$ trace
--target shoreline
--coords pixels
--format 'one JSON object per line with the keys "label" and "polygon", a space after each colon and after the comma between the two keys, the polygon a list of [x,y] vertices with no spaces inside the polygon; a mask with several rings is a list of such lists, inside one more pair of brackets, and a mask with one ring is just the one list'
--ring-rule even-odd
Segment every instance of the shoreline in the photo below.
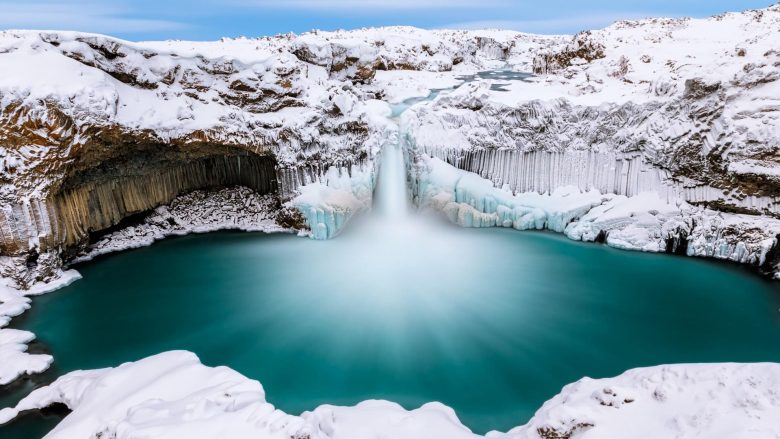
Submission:
{"label": "shoreline", "polygon": [[780,401],[772,397],[774,387],[780,380],[780,363],[691,363],[633,368],[615,377],[595,379],[586,377],[567,385],[540,407],[529,421],[506,432],[490,431],[484,435],[475,434],[462,423],[453,409],[439,402],[430,402],[411,410],[387,400],[367,400],[352,406],[321,405],[298,416],[285,413],[266,401],[266,395],[260,383],[224,366],[205,367],[194,353],[183,351],[169,351],[111,368],[71,372],[60,377],[53,383],[35,390],[14,407],[0,409],[0,426],[22,415],[57,404],[65,404],[71,411],[48,435],[53,438],[70,438],[75,433],[86,438],[98,431],[111,434],[121,425],[123,434],[165,433],[166,438],[212,437],[216,430],[229,433],[233,437],[353,438],[358,439],[385,437],[400,438],[446,437],[452,439],[548,439],[568,437],[588,431],[588,437],[601,439],[614,438],[617,432],[633,432],[632,437],[646,439],[675,436],[681,438],[708,437],[728,439],[736,426],[748,428],[759,437],[772,437],[780,431],[775,415],[780,412]]}

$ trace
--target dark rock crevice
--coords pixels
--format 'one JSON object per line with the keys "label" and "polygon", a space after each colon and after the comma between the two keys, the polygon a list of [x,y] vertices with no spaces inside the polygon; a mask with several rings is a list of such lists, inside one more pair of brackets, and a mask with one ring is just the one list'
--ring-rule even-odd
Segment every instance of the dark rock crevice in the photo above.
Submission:
{"label": "dark rock crevice", "polygon": [[666,238],[666,253],[679,255],[684,256],[687,254],[688,242],[688,237],[689,233],[687,230],[679,229],[672,235]]}
{"label": "dark rock crevice", "polygon": [[[15,205],[0,212],[0,249],[4,255],[15,256],[14,263],[3,275],[12,278],[21,287],[52,278],[61,265],[107,234],[143,222],[152,210],[173,200],[177,197],[200,189],[211,190],[243,186],[249,191],[262,195],[278,193],[277,164],[275,157],[254,154],[235,148],[212,148],[209,155],[207,148],[182,151],[170,147],[137,146],[123,149],[124,154],[100,161],[91,167],[71,166],[57,189],[46,198],[25,204]],[[293,211],[285,214],[286,223],[291,225],[301,223]]]}
{"label": "dark rock crevice", "polygon": [[177,161],[168,153],[160,153],[150,150],[141,150],[103,162],[92,168],[73,174],[64,180],[59,192],[52,197],[57,225],[53,229],[57,241],[69,246],[81,243],[90,236],[117,225],[125,218],[148,211],[184,193],[199,189],[212,189],[238,185],[245,186],[261,194],[275,193],[277,188],[275,159],[267,156],[260,156],[239,151],[225,151],[221,154],[192,158],[185,155]]}

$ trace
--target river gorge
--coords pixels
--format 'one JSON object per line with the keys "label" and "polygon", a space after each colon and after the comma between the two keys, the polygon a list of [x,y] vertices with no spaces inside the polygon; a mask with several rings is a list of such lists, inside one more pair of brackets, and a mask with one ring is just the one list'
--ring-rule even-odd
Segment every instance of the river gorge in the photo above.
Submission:
{"label": "river gorge", "polygon": [[397,27],[198,42],[179,41],[133,42],[78,32],[2,31],[0,35],[0,434],[4,438],[213,438],[346,439],[399,438],[495,439],[728,438],[735,430],[766,439],[780,434],[780,208],[780,54],[777,50],[780,5],[708,18],[622,21],[604,29],[567,36],[534,35],[508,31],[427,30]]}

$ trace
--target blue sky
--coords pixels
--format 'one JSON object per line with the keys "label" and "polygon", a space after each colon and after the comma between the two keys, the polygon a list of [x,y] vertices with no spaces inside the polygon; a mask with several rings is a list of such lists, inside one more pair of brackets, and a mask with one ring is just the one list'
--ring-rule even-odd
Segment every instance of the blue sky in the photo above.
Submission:
{"label": "blue sky", "polygon": [[580,30],[603,27],[620,18],[641,18],[651,16],[706,16],[724,12],[769,6],[778,0],[665,0],[637,1],[591,0],[587,1],[563,0],[218,0],[112,0],[40,0],[16,1],[0,0],[0,28],[66,29],[105,33],[132,40],[155,39],[184,39],[207,40],[227,36],[259,36],[290,32],[301,32],[313,29],[331,29],[404,24],[427,28],[455,27],[466,28],[499,27],[538,33],[573,33]]}

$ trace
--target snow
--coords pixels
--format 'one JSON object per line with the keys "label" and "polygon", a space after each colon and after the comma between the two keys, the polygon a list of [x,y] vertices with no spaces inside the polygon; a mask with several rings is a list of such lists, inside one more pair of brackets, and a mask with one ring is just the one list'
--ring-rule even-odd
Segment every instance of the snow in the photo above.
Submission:
{"label": "snow", "polygon": [[112,428],[116,438],[139,437],[158,432],[165,432],[164,437],[217,437],[220,433],[232,437],[249,437],[250,433],[262,431],[269,437],[283,437],[286,419],[291,418],[275,410],[264,401],[264,390],[258,382],[250,380],[225,367],[211,368],[201,365],[196,356],[187,352],[169,352],[147,358],[136,363],[127,363],[115,368],[73,372],[62,376],[51,385],[34,391],[13,409],[0,410],[0,421],[8,421],[20,411],[49,405],[55,402],[63,402],[75,410],[46,436],[56,438],[90,437]]}
{"label": "snow", "polygon": [[424,97],[429,94],[432,88],[450,88],[462,84],[463,81],[456,78],[462,74],[475,72],[459,70],[446,72],[426,72],[403,70],[398,70],[394,71],[378,71],[372,83],[375,86],[383,90],[384,94],[383,99],[390,104],[397,104],[409,99],[417,97]]}
{"label": "snow", "polygon": [[729,171],[738,174],[751,174],[774,177],[780,177],[780,164],[775,162],[758,160],[745,159],[737,162],[731,162],[728,167]]}
{"label": "snow", "polygon": [[432,402],[413,410],[407,410],[397,404],[381,400],[372,400],[363,402],[351,407],[344,407],[325,405],[302,415],[305,422],[304,430],[307,434],[313,431],[312,438],[331,438],[358,439],[371,438],[426,439],[435,437],[457,439],[475,439],[481,436],[473,434],[467,427],[462,425],[452,409],[440,403]]}
{"label": "snow", "polygon": [[47,439],[82,437],[91,437],[98,433],[118,438],[145,437],[151,435],[172,439],[221,438],[325,438],[334,437],[364,439],[374,437],[425,438],[444,434],[454,439],[475,437],[459,423],[452,410],[439,404],[428,404],[416,410],[406,411],[398,405],[383,401],[366,401],[354,407],[321,406],[300,416],[287,415],[266,402],[263,388],[259,382],[249,379],[226,367],[213,368],[202,365],[194,354],[182,351],[170,351],[113,368],[72,372],[59,378],[51,385],[35,390],[15,407],[0,410],[0,423],[5,423],[23,411],[45,407],[56,402],[64,403],[74,411],[47,435]]}
{"label": "snow", "polygon": [[[284,413],[267,402],[262,385],[228,368],[203,366],[194,354],[183,351],[170,351],[112,368],[72,372],[60,377],[52,384],[35,390],[14,407],[0,410],[0,424],[8,422],[24,411],[43,408],[55,403],[65,403],[72,411],[45,438],[50,439],[103,436],[125,439],[143,437],[198,439],[216,438],[405,439],[427,438],[476,439],[480,437],[461,424],[452,408],[433,401],[411,411],[389,401],[368,400],[351,407],[324,405],[297,416]],[[671,365],[634,369],[614,378],[597,379],[585,378],[564,387],[561,393],[544,404],[529,422],[506,433],[492,432],[486,436],[495,439],[533,439],[571,436],[592,439],[612,439],[617,437],[694,439],[775,438],[780,434],[780,400],[776,391],[780,383],[780,365],[767,363],[746,364],[716,363]]]}
{"label": "snow", "polygon": [[27,290],[21,291],[10,285],[8,279],[0,277],[0,385],[7,384],[24,374],[30,374],[39,373],[47,369],[53,361],[53,356],[45,354],[27,354],[27,344],[35,339],[35,335],[28,331],[6,328],[12,318],[20,315],[30,307],[31,300],[29,296],[44,294],[66,286],[82,277],[74,270],[68,270],[60,274],[59,278],[50,282],[36,284]]}
{"label": "snow", "polygon": [[[473,57],[468,51],[475,43],[471,41],[483,36],[496,38],[500,44],[508,45],[519,39],[545,40],[512,32],[454,31],[427,31],[413,28],[397,27],[354,31],[316,32],[299,35],[252,39],[242,38],[208,42],[171,41],[134,43],[100,35],[71,32],[5,31],[0,34],[0,89],[3,93],[3,107],[18,98],[28,102],[45,99],[55,102],[67,111],[85,112],[94,117],[132,128],[153,130],[167,137],[175,137],[194,130],[228,125],[238,109],[249,122],[261,122],[266,115],[232,107],[221,97],[229,91],[229,83],[241,79],[268,89],[278,89],[279,78],[292,78],[294,87],[304,92],[300,99],[309,107],[298,111],[297,122],[316,112],[316,106],[329,95],[328,87],[342,82],[329,76],[328,68],[341,59],[351,58],[367,63],[380,59],[396,63],[409,63],[423,70],[415,79],[411,95],[424,92],[420,85],[435,79],[449,85],[456,83],[452,69],[452,56],[461,55],[469,61],[453,70],[473,72],[476,67],[490,64],[492,53],[478,53]],[[399,83],[410,76],[407,72],[381,72],[376,84],[381,88],[400,88],[398,98],[410,96],[409,85]],[[149,90],[119,81],[108,73],[112,70],[131,73],[138,82],[156,83],[157,87]],[[117,48],[118,58],[106,59],[92,47]],[[185,93],[193,82],[203,81],[195,96]],[[301,50],[312,54],[304,64],[296,56]],[[167,74],[175,74],[173,84],[162,80]],[[208,76],[212,71],[226,74],[226,79],[218,75]],[[245,131],[234,125],[234,130]]]}
{"label": "snow", "polygon": [[604,231],[609,232],[605,238],[607,244],[620,249],[659,252],[666,252],[666,239],[675,236],[677,229],[684,226],[681,207],[668,203],[653,192],[644,192],[632,197],[616,196],[596,207],[566,227],[565,232],[568,237],[576,240],[593,241]]}
{"label": "snow", "polygon": [[[680,91],[684,90],[686,78],[701,77],[707,82],[727,82],[744,75],[746,65],[767,66],[767,52],[776,50],[778,41],[777,29],[780,24],[780,14],[776,7],[762,10],[726,14],[718,17],[695,19],[665,19],[657,18],[635,21],[620,21],[604,29],[591,31],[592,38],[604,45],[607,57],[590,62],[573,62],[563,75],[546,76],[535,83],[515,82],[510,85],[507,93],[493,92],[492,98],[507,105],[514,105],[531,100],[564,97],[579,105],[597,105],[604,102],[619,103],[628,102],[641,103],[658,98],[652,92],[653,85],[663,82]],[[622,56],[629,61],[629,72],[625,75],[613,75]],[[778,94],[762,93],[764,99],[771,99]],[[569,44],[565,39],[560,45]]]}
{"label": "snow", "polygon": [[726,363],[722,364],[682,364],[633,369],[615,378],[597,379],[586,378],[564,387],[561,393],[545,403],[528,424],[510,431],[508,435],[514,438],[538,438],[541,432],[547,432],[548,437],[574,437],[586,439],[629,437],[636,439],[679,438],[774,438],[780,435],[780,402],[776,390],[780,384],[780,365],[773,363],[742,364]]}

